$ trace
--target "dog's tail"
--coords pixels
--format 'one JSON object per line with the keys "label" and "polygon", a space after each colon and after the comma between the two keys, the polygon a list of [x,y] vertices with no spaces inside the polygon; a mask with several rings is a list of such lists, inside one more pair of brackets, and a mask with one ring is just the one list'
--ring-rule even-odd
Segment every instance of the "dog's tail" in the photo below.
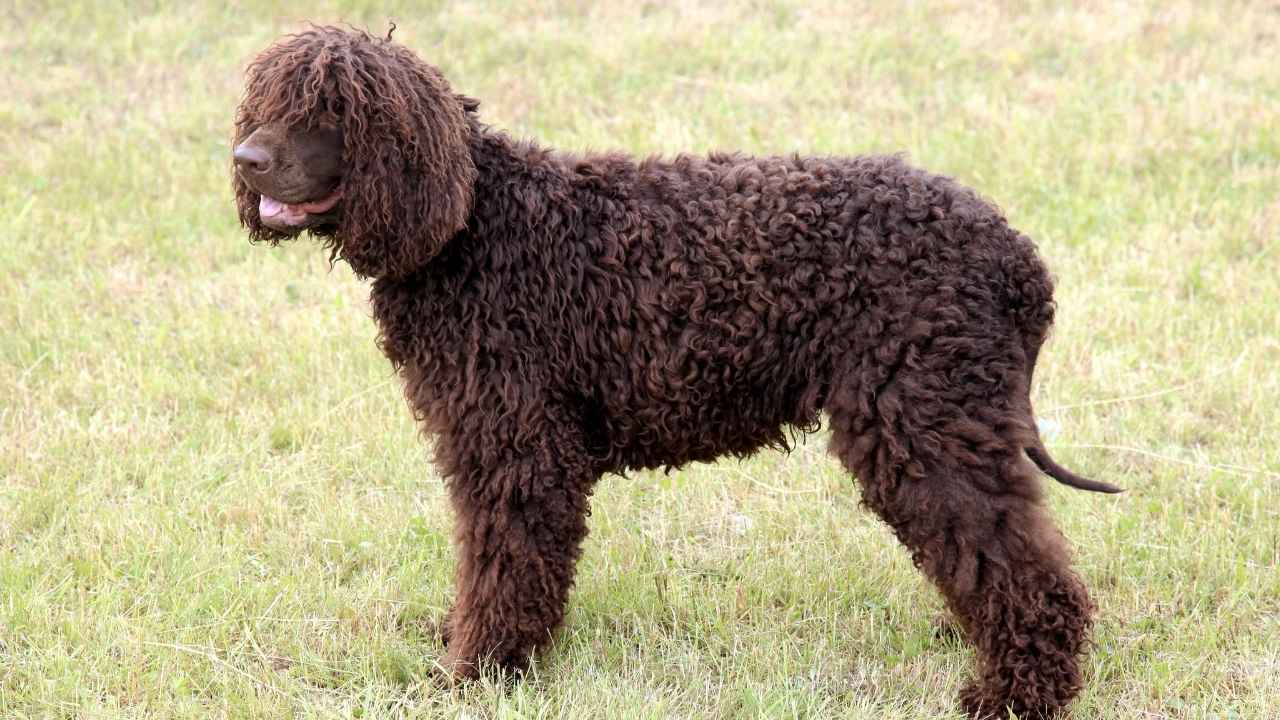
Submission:
{"label": "dog's tail", "polygon": [[1042,336],[1037,338],[1027,338],[1026,354],[1027,362],[1026,390],[1027,394],[1026,403],[1031,416],[1032,429],[1034,436],[1032,443],[1023,449],[1040,470],[1062,484],[1081,490],[1105,493],[1121,493],[1124,489],[1114,485],[1085,478],[1066,469],[1053,460],[1044,445],[1035,422],[1034,414],[1031,410],[1030,389],[1035,363],[1043,340]]}
{"label": "dog's tail", "polygon": [[1082,490],[1105,493],[1122,493],[1124,489],[1111,484],[1088,479],[1080,476],[1068,470],[1057,463],[1051,458],[1037,436],[1037,444],[1025,448],[1025,452],[1041,471],[1065,485]]}

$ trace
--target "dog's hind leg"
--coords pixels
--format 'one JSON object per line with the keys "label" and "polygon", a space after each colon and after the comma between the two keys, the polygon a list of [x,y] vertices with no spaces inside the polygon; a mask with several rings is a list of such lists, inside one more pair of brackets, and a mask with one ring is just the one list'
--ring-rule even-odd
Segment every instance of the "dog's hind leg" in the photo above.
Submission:
{"label": "dog's hind leg", "polygon": [[441,437],[452,444],[440,451],[448,475],[451,500],[456,514],[455,543],[459,555],[455,604],[444,624],[449,651],[441,664],[453,675],[464,678],[476,677],[484,666],[517,671],[524,670],[533,651],[546,644],[563,618],[581,543],[587,533],[588,496],[598,476],[573,426],[547,418],[545,423],[506,435],[484,428],[470,435]]}
{"label": "dog's hind leg", "polygon": [[830,399],[833,453],[857,476],[865,504],[887,522],[911,553],[914,563],[936,584],[978,655],[978,677],[962,694],[962,705],[973,718],[1005,717],[1007,707],[1023,718],[1053,718],[1081,687],[1080,657],[1086,646],[1093,607],[1083,584],[1069,567],[1064,541],[1040,505],[1040,477],[1021,452],[1030,429],[1018,402],[1000,400],[1002,383],[956,382],[957,377],[993,378],[992,373],[927,372],[928,358],[915,357],[894,375],[873,384],[874,392],[843,386]]}

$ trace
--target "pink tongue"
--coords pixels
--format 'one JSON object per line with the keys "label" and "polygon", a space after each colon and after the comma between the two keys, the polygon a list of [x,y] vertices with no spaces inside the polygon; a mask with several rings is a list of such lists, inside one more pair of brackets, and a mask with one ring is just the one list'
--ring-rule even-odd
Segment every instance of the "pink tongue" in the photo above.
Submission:
{"label": "pink tongue", "polygon": [[298,224],[306,220],[307,212],[304,205],[293,205],[284,203],[264,195],[260,199],[259,212],[261,219],[277,220],[289,224]]}
{"label": "pink tongue", "polygon": [[286,203],[264,195],[260,196],[259,215],[263,220],[273,220],[292,225],[302,224],[309,214],[327,212],[335,206],[340,198],[340,192],[336,190],[330,195],[315,201],[294,204]]}

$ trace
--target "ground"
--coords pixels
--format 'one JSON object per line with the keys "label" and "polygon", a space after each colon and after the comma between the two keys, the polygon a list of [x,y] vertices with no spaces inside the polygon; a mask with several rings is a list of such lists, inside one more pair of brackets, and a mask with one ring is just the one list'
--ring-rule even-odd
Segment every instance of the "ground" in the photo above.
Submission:
{"label": "ground", "polygon": [[535,2],[445,4],[199,3],[121,10],[115,3],[22,1],[0,13],[0,672],[0,716],[23,718],[672,718],[959,718],[954,699],[969,671],[970,651],[932,627],[940,602],[814,435],[794,453],[603,481],[565,631],[522,686],[440,690],[419,682],[443,652],[431,628],[449,600],[452,565],[447,504],[389,367],[375,348],[364,286],[306,241],[276,250],[249,246],[236,224],[228,177],[233,113],[244,63],[276,36],[311,18],[387,29],[441,68],[493,123],[561,148],[622,148],[640,154],[718,149],[843,154],[903,151],[916,163],[977,187],[1037,241],[1059,280],[1059,324],[1038,365],[1035,401],[1054,455],[1069,468],[1131,489],[1117,498],[1052,487],[1049,496],[1102,612],[1075,718],[1272,718],[1280,702],[1280,190],[1280,2],[993,3],[757,2],[744,4]]}

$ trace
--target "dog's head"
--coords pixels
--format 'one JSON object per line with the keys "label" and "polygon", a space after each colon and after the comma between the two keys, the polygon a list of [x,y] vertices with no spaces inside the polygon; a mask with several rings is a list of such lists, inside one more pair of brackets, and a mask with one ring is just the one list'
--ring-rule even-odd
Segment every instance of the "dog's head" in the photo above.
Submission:
{"label": "dog's head", "polygon": [[233,183],[241,222],[253,240],[276,243],[306,230],[325,239],[335,257],[344,258],[361,277],[402,277],[422,267],[465,225],[470,211],[476,170],[470,149],[472,102],[453,93],[439,72],[399,45],[361,32],[318,26],[284,38],[261,53],[247,68],[245,93],[236,113]]}

